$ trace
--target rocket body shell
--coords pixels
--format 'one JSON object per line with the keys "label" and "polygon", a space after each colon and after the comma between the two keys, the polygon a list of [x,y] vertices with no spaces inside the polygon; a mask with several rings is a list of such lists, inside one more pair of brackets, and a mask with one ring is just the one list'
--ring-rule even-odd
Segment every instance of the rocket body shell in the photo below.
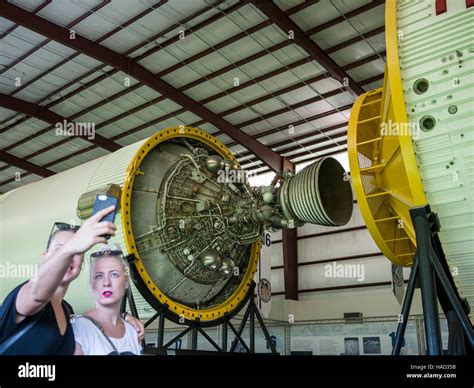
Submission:
{"label": "rocket body shell", "polygon": [[[40,264],[54,222],[64,222],[78,225],[82,224],[76,214],[77,202],[82,194],[110,183],[122,184],[130,159],[144,141],[140,141],[105,156],[39,181],[26,185],[0,196],[0,265],[2,269],[0,285],[0,300],[3,301],[7,294],[17,285],[25,281],[31,276],[35,266]],[[76,313],[83,313],[95,305],[89,285],[89,261],[87,252],[84,261],[84,267],[79,277],[70,285],[65,299],[71,303]],[[111,241],[119,244],[125,253],[126,247],[123,241],[120,212],[114,221],[117,227],[117,234]]]}

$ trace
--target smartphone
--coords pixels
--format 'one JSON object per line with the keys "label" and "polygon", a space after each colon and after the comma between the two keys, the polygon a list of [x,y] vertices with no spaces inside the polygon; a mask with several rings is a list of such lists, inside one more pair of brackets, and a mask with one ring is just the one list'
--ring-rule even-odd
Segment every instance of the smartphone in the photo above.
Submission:
{"label": "smartphone", "polygon": [[[95,214],[99,211],[112,206],[116,206],[114,210],[103,218],[102,217],[101,221],[109,221],[114,223],[115,217],[117,212],[118,204],[118,198],[113,196],[102,195],[98,195],[95,200],[93,210],[93,214]],[[105,238],[108,239],[112,236],[109,235],[104,235]]]}

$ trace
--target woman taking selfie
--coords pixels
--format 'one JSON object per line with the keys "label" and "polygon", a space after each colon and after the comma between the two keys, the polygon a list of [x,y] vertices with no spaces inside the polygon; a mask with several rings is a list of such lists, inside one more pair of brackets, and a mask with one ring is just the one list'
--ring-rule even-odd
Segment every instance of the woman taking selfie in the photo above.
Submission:
{"label": "woman taking selfie", "polygon": [[90,286],[96,300],[96,307],[81,316],[76,316],[72,321],[76,344],[74,355],[136,355],[141,353],[141,347],[136,330],[121,317],[120,310],[124,296],[129,286],[129,270],[126,262],[119,247],[112,245],[107,245],[91,255],[90,278]]}
{"label": "woman taking selfie", "polygon": [[[70,285],[80,274],[84,257],[84,253],[96,244],[104,243],[108,241],[102,235],[114,235],[116,228],[113,223],[101,220],[115,209],[112,206],[97,213],[91,217],[80,227],[61,222],[54,223],[47,242],[46,250],[34,276],[27,281],[20,284],[11,291],[0,306],[0,355],[72,355],[75,348],[75,341],[73,331],[69,321],[69,316],[73,313],[73,309],[65,300],[65,296]],[[144,338],[144,326],[140,321],[129,314],[126,318],[135,328],[135,332]]]}

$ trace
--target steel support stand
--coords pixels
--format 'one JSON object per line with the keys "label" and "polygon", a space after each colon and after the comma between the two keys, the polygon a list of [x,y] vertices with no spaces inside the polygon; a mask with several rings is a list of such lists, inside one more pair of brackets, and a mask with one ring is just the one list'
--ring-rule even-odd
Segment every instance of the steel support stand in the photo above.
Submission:
{"label": "steel support stand", "polygon": [[410,209],[410,214],[415,230],[417,246],[415,258],[402,307],[392,355],[399,355],[404,336],[414,292],[416,281],[419,280],[421,291],[424,320],[424,326],[428,355],[439,355],[443,354],[438,304],[439,300],[449,324],[449,339],[448,354],[466,354],[466,350],[472,351],[474,347],[474,332],[468,317],[470,309],[466,301],[461,299],[456,289],[444,255],[438,234],[440,227],[437,215],[431,211],[430,206],[426,205]]}

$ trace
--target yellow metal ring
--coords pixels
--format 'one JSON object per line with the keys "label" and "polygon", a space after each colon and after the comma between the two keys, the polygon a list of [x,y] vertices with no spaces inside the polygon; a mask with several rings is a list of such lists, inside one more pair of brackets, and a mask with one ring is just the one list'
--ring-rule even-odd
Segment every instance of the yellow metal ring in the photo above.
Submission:
{"label": "yellow metal ring", "polygon": [[246,269],[244,277],[235,292],[223,303],[209,309],[197,310],[176,302],[166,296],[151,279],[142,262],[138,251],[136,247],[131,224],[131,196],[135,176],[139,170],[140,165],[148,153],[160,143],[176,137],[196,139],[210,147],[225,159],[230,159],[240,166],[237,160],[224,144],[211,135],[197,128],[180,126],[166,129],[158,132],[147,140],[137,151],[129,165],[125,177],[121,202],[124,237],[128,252],[134,255],[136,259],[135,266],[141,278],[148,289],[160,303],[168,305],[170,311],[189,320],[211,321],[220,318],[235,309],[245,297],[249,289],[257,268],[261,244],[260,240],[253,244],[248,265]]}
{"label": "yellow metal ring", "polygon": [[[387,62],[383,88],[362,94],[356,100],[352,109],[348,126],[348,152],[352,182],[361,213],[374,240],[385,256],[395,264],[403,266],[410,266],[414,258],[416,246],[416,239],[409,212],[412,207],[426,204],[426,200],[412,142],[411,130],[408,121],[400,71],[400,65],[398,48],[397,1],[389,1],[386,5],[386,32]],[[394,128],[403,128],[397,134]]]}
{"label": "yellow metal ring", "polygon": [[[398,43],[399,37],[397,23],[397,0],[387,1],[385,17],[386,29],[387,62],[386,77],[388,76],[389,87],[384,86],[384,92],[389,93],[392,101],[395,120],[400,123],[407,123],[408,120],[401,76]],[[414,205],[422,205],[427,203],[416,159],[412,140],[410,136],[400,136],[400,142],[401,150],[406,166],[405,170],[410,184],[410,190]]]}

